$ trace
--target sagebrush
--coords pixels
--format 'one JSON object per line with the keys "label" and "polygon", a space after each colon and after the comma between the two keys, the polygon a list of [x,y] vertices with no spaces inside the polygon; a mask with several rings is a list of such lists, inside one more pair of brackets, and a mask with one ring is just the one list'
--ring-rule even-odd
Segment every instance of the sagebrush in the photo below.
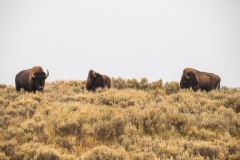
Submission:
{"label": "sagebrush", "polygon": [[192,90],[180,90],[178,82],[172,82],[163,84],[162,80],[150,83],[145,77],[139,81],[135,79],[127,80],[120,78],[112,78],[112,88],[89,92],[85,89],[86,81],[56,81],[46,84],[44,92],[30,93],[21,91],[17,93],[14,87],[6,85],[1,85],[0,90],[0,159],[39,159],[43,160],[52,159],[92,159],[117,159],[115,160],[128,159],[142,160],[149,159],[240,159],[240,92],[225,87],[219,90],[215,90],[208,93],[199,91],[194,93]]}

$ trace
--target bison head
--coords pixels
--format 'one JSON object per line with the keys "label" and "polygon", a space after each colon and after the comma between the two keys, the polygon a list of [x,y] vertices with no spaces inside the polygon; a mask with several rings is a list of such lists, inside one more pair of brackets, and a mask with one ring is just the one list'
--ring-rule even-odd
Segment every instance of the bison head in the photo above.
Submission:
{"label": "bison head", "polygon": [[192,87],[193,86],[194,86],[198,84],[197,78],[195,73],[191,71],[192,72],[188,72],[186,75],[187,78],[188,76],[188,80]]}
{"label": "bison head", "polygon": [[92,79],[96,77],[96,72],[92,70],[90,70],[88,74],[88,78],[91,78]]}
{"label": "bison head", "polygon": [[32,74],[31,73],[31,78],[33,83],[31,84],[33,84],[33,88],[36,90],[38,90],[42,91],[44,88],[45,83],[45,79],[49,76],[49,73],[47,69],[47,75],[46,73],[42,71],[36,72]]}
{"label": "bison head", "polygon": [[195,72],[191,71],[183,73],[181,80],[181,84],[180,82],[181,88],[189,88],[194,86],[198,84],[197,78]]}

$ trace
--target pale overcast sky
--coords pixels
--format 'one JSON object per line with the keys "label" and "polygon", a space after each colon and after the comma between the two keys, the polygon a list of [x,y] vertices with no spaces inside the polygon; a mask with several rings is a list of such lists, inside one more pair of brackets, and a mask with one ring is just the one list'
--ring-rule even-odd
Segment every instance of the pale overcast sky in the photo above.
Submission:
{"label": "pale overcast sky", "polygon": [[35,65],[39,65],[49,70],[50,75],[47,81],[49,82],[57,80],[85,80],[90,69],[111,77],[134,78],[140,79],[145,76],[150,81],[155,81],[161,79],[165,82],[176,81],[180,81],[182,70],[186,67],[191,67],[203,71],[212,72],[220,76],[222,80],[221,85],[232,87],[240,87],[240,0],[165,0],[166,1],[158,0],[147,1],[137,0],[123,0],[119,1],[109,0],[91,0],[87,1],[73,0],[0,0],[0,83],[14,85],[15,75],[21,70],[30,68]]}

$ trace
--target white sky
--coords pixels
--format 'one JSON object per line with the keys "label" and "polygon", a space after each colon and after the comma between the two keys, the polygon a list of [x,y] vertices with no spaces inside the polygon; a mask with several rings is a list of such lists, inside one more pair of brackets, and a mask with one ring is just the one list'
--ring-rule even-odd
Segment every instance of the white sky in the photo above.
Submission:
{"label": "white sky", "polygon": [[112,0],[101,0],[77,1],[69,0],[65,1],[61,0],[42,0],[38,1],[34,0],[0,0],[0,83],[15,85],[14,84],[15,75],[21,70],[30,68],[35,65],[41,65],[45,70],[49,69],[50,75],[47,81],[62,80],[85,80],[90,69],[111,77],[134,78],[140,79],[145,76],[150,81],[155,81],[161,79],[165,82],[168,81],[180,81],[182,70],[186,67],[192,67],[202,71],[212,72],[219,75],[222,80],[221,85],[232,87],[240,87],[240,0],[187,0],[182,1],[178,0],[155,1],[129,0],[114,1]]}

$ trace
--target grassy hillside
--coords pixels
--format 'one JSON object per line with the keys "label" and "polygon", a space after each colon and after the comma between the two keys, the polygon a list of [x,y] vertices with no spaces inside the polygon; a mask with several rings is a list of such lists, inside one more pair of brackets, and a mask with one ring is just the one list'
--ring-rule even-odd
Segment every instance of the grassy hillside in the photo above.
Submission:
{"label": "grassy hillside", "polygon": [[101,159],[116,159],[120,160],[127,159],[143,160],[152,159],[240,159],[240,91],[231,90],[224,87],[220,91],[204,92],[194,92],[190,90],[180,90],[177,82],[163,84],[161,80],[150,84],[145,77],[139,82],[135,79],[129,80],[119,79],[112,79],[113,84],[113,88],[109,90],[99,90],[94,93],[85,91],[85,82],[79,81],[57,81],[46,84],[44,93],[37,92],[36,94],[23,92],[16,93],[15,88],[10,86],[0,85],[0,159],[40,159],[45,160],[70,159],[84,159],[88,160]]}

